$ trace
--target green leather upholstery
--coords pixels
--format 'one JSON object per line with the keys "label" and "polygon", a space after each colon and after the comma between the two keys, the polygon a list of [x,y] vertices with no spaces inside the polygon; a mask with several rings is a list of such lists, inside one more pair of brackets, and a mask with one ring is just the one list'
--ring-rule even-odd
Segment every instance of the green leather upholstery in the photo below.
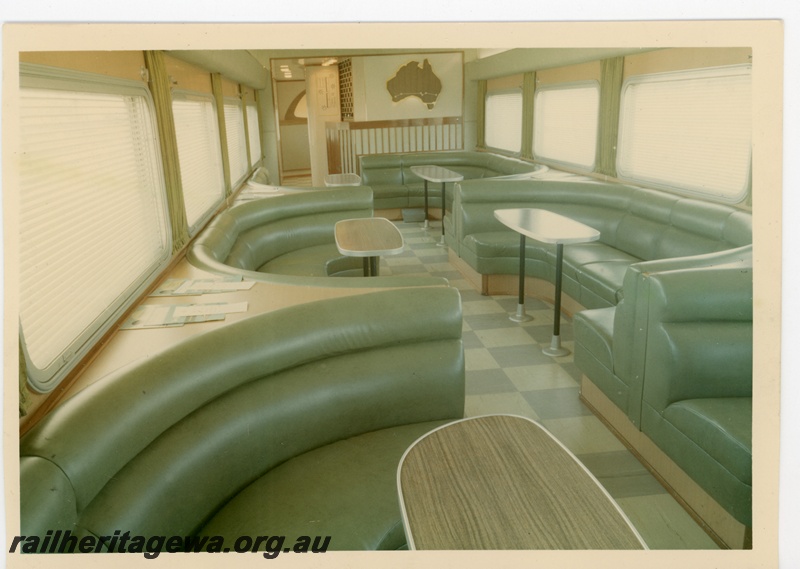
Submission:
{"label": "green leather upholstery", "polygon": [[239,275],[256,281],[313,286],[338,287],[384,287],[444,285],[447,280],[433,277],[385,277],[378,279],[363,279],[363,259],[341,255],[335,244],[334,227],[337,221],[351,218],[372,217],[372,189],[363,186],[327,189],[273,197],[245,203],[226,210],[213,219],[193,242],[187,252],[187,260],[196,267],[221,275]]}
{"label": "green leather upholstery", "polygon": [[574,316],[575,362],[582,371],[647,436],[741,523],[751,525],[751,476],[752,318],[752,246],[717,253],[639,263],[631,266],[626,274],[622,301],[615,307],[582,311]]}
{"label": "green leather upholstery", "polygon": [[[663,192],[574,176],[562,177],[551,171],[533,179],[506,179],[466,180],[455,185],[453,212],[444,219],[447,244],[479,274],[517,274],[519,269],[519,235],[493,218],[495,209],[526,207],[546,209],[577,220],[601,231],[597,242],[569,245],[564,248],[563,291],[588,309],[574,315],[575,363],[596,387],[737,520],[750,525],[750,395],[752,379],[752,214],[731,206],[687,198]],[[555,277],[555,246],[526,240],[526,274],[552,281]]]}
{"label": "green leather upholstery", "polygon": [[685,471],[742,524],[751,526],[752,400],[752,270],[746,267],[723,266],[714,268],[667,271],[652,276],[646,333],[647,340],[642,377],[641,429]]}
{"label": "green leather upholstery", "polygon": [[[493,214],[495,209],[525,207],[546,209],[580,221],[600,231],[600,240],[592,243],[568,245],[564,250],[563,290],[582,305],[589,308],[615,306],[621,299],[624,278],[629,266],[637,262],[667,258],[691,256],[731,249],[751,244],[751,215],[734,207],[681,197],[663,192],[585,179],[547,179],[547,173],[540,178],[523,180],[470,180],[456,184],[453,214],[445,219],[446,241],[453,250],[480,274],[517,274],[519,269],[519,235],[496,220]],[[526,275],[554,280],[555,247],[528,240],[526,252]]]}
{"label": "green leather upholstery", "polygon": [[[424,206],[424,181],[411,171],[411,166],[430,165],[441,166],[463,175],[465,179],[481,179],[546,171],[547,167],[516,159],[486,152],[464,151],[439,151],[418,153],[396,154],[365,155],[359,156],[362,184],[370,186],[374,193],[374,208],[379,209],[418,207]],[[429,207],[441,208],[441,184],[429,183]],[[445,190],[446,211],[452,211],[452,184],[447,183]]]}
{"label": "green leather upholstery", "polygon": [[249,318],[196,337],[109,375],[60,405],[21,440],[21,535],[42,535],[49,530],[71,530],[73,534],[111,535],[117,530],[135,535],[222,535],[232,540],[241,535],[331,536],[330,549],[400,548],[405,544],[395,486],[395,469],[404,450],[418,437],[444,422],[464,416],[464,368],[460,298],[457,289],[435,286],[421,295],[417,289],[400,289],[305,304]]}

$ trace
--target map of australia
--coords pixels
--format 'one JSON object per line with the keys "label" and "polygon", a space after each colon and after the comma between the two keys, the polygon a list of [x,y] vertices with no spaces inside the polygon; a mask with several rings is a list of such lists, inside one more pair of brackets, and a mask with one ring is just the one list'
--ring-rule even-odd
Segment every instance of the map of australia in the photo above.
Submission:
{"label": "map of australia", "polygon": [[387,81],[387,88],[394,103],[409,97],[417,97],[426,104],[428,109],[433,109],[442,88],[441,80],[435,75],[429,62],[426,58],[421,65],[416,61],[412,61],[402,66],[392,78]]}

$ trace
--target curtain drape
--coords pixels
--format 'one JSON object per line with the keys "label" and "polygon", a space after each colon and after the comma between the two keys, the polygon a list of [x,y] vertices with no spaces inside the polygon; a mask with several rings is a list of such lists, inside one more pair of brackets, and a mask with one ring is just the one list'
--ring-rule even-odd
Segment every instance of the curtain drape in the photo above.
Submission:
{"label": "curtain drape", "polygon": [[144,56],[149,75],[149,84],[156,111],[158,132],[167,193],[173,244],[173,252],[180,250],[188,242],[189,234],[181,181],[177,141],[175,132],[170,85],[162,51],[145,51]]}
{"label": "curtain drape", "polygon": [[523,99],[522,130],[521,158],[533,159],[533,135],[534,109],[535,79],[535,72],[526,72],[523,77]]}
{"label": "curtain drape", "polygon": [[477,104],[476,123],[476,147],[482,149],[486,147],[485,138],[485,107],[487,88],[487,80],[479,80],[478,83]]}
{"label": "curtain drape", "polygon": [[26,362],[22,347],[22,343],[20,340],[19,345],[19,416],[24,417],[27,413],[27,409],[29,405],[27,382],[27,373]]}
{"label": "curtain drape", "polygon": [[619,57],[602,60],[602,65],[600,95],[600,110],[598,136],[598,151],[596,171],[607,176],[616,177],[616,152],[618,135],[620,104],[620,92],[622,84],[623,67],[624,57]]}
{"label": "curtain drape", "polygon": [[213,93],[217,107],[217,114],[219,129],[222,159],[223,168],[226,190],[226,196],[232,195],[232,187],[230,161],[228,149],[226,123],[225,119],[223,85],[221,75],[214,72],[211,76]]}

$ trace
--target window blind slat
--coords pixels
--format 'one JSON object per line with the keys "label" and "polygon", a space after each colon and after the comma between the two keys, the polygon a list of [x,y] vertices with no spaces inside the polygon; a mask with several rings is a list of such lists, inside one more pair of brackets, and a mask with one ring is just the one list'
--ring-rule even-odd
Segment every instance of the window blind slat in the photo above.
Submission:
{"label": "window blind slat", "polygon": [[252,162],[251,166],[253,166],[261,159],[261,147],[258,120],[258,113],[256,105],[252,104],[247,106],[248,133],[249,137],[249,144]]}
{"label": "window blind slat", "polygon": [[231,172],[231,184],[234,185],[240,181],[246,174],[248,170],[246,142],[243,115],[241,105],[238,100],[226,100],[224,104],[224,110]]}
{"label": "window blind slat", "polygon": [[182,183],[187,220],[191,233],[211,210],[223,201],[225,192],[222,163],[214,102],[211,97],[181,96],[177,94],[173,102],[173,111],[175,123]]}
{"label": "window blind slat", "polygon": [[538,159],[553,161],[590,169],[595,165],[599,113],[599,85],[585,86],[576,86],[545,88],[537,91],[534,104],[534,129],[533,140],[534,156]]}
{"label": "window blind slat", "polygon": [[170,250],[153,120],[144,95],[21,88],[20,241],[20,321],[27,353],[40,385],[63,371],[86,342],[114,313],[133,300],[132,295],[166,259]]}
{"label": "window blind slat", "polygon": [[489,93],[486,98],[485,113],[485,142],[488,147],[513,152],[520,152],[522,133],[522,91],[518,89],[511,91],[505,91]]}
{"label": "window blind slat", "polygon": [[711,71],[643,76],[630,80],[623,89],[618,162],[618,172],[626,178],[732,200],[740,199],[749,184],[751,147],[751,81],[749,65]]}

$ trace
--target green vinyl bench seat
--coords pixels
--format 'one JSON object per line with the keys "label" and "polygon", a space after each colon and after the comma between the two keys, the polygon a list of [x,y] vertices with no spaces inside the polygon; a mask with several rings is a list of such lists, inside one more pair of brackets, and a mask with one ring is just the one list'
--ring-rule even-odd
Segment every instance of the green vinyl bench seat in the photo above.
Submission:
{"label": "green vinyl bench seat", "polygon": [[199,335],[111,373],[58,406],[22,437],[20,444],[21,535],[44,537],[48,531],[68,531],[77,536],[111,536],[117,531],[135,536],[222,536],[231,549],[239,536],[281,535],[292,541],[300,536],[330,536],[329,550],[401,549],[406,546],[396,488],[396,469],[404,450],[427,431],[463,416],[465,387],[460,294],[452,287],[432,287],[423,294],[409,287],[302,304],[239,321]]}
{"label": "green vinyl bench seat", "polygon": [[336,222],[346,219],[373,217],[372,191],[368,186],[321,189],[254,200],[233,207],[222,212],[209,223],[191,244],[187,252],[187,258],[192,265],[216,274],[241,276],[250,280],[303,286],[346,287],[442,286],[448,283],[445,279],[432,277],[414,277],[392,276],[370,279],[363,279],[363,259],[342,255],[336,247],[334,229]]}

